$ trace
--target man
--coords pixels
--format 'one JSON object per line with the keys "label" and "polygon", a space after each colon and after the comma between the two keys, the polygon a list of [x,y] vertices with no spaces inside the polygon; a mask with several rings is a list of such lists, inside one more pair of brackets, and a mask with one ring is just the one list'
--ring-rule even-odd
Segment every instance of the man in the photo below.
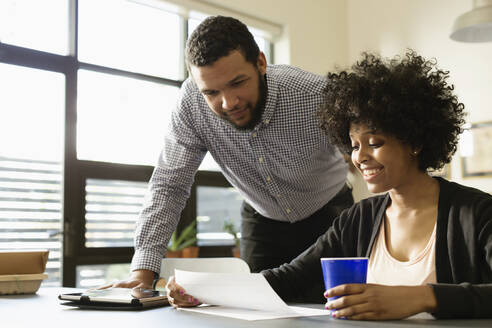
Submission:
{"label": "man", "polygon": [[342,156],[330,143],[317,124],[315,113],[323,98],[324,78],[289,66],[267,66],[265,58],[245,25],[238,20],[228,17],[217,16],[205,19],[196,29],[187,41],[186,60],[191,77],[183,83],[177,107],[173,113],[170,131],[165,140],[164,147],[150,182],[150,196],[143,210],[137,228],[131,278],[114,285],[121,287],[149,286],[158,273],[170,236],[176,227],[182,210],[189,195],[194,176],[205,154],[209,151],[230,183],[237,188],[245,200],[242,210],[241,253],[253,272],[277,266],[294,258],[314,242],[330,225],[339,212],[353,203],[350,191],[345,184],[347,168]]}

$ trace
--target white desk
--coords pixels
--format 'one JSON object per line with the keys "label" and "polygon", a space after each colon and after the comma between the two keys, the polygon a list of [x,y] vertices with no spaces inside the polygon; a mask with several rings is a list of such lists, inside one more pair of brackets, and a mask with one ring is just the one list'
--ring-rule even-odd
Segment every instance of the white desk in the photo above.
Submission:
{"label": "white desk", "polygon": [[218,328],[227,327],[257,327],[282,328],[301,327],[305,328],[318,327],[368,327],[375,328],[398,327],[402,328],[413,327],[492,327],[492,320],[451,320],[411,319],[398,321],[380,322],[368,322],[341,320],[337,320],[327,316],[255,321],[246,321],[175,310],[171,307],[167,307],[138,311],[120,311],[82,310],[61,305],[57,297],[61,293],[76,292],[80,290],[69,288],[41,288],[36,295],[22,295],[0,296],[0,327],[7,328],[39,327],[66,328],[131,328],[178,327],[188,328],[197,327],[203,328],[210,327]]}

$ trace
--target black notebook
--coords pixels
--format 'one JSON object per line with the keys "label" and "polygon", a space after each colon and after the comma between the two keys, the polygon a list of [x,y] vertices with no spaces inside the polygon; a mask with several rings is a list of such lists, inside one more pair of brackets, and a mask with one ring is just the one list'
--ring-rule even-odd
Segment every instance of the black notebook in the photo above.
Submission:
{"label": "black notebook", "polygon": [[162,292],[154,290],[139,288],[129,289],[131,288],[109,288],[107,289],[94,289],[79,293],[62,294],[58,296],[59,299],[67,302],[60,303],[63,305],[89,309],[118,310],[140,310],[169,305],[166,295]]}

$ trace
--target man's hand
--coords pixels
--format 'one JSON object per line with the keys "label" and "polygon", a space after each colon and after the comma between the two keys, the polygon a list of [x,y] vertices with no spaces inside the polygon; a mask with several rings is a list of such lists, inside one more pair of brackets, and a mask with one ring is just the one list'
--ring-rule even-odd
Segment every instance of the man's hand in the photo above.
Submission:
{"label": "man's hand", "polygon": [[182,307],[193,307],[202,304],[196,299],[192,296],[185,293],[184,289],[175,282],[174,276],[171,276],[166,286],[166,290],[169,303],[175,308]]}
{"label": "man's hand", "polygon": [[133,288],[138,287],[151,289],[154,278],[154,272],[149,270],[145,270],[137,270],[133,271],[128,279],[114,282],[106,285],[101,286],[97,289],[104,289],[112,287],[129,288]]}
{"label": "man's hand", "polygon": [[433,289],[429,286],[388,286],[372,284],[347,284],[337,286],[325,292],[324,296],[328,298],[336,296],[340,296],[340,298],[327,302],[325,308],[332,311],[332,316],[336,318],[344,317],[348,319],[359,320],[381,320],[402,319],[421,312],[431,312],[435,311],[437,304]]}

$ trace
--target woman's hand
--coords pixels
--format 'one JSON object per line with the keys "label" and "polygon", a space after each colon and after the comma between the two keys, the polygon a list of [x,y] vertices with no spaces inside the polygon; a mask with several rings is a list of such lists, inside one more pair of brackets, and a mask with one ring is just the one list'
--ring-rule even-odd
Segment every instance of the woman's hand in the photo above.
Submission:
{"label": "woman's hand", "polygon": [[402,319],[421,312],[431,312],[435,311],[437,304],[433,290],[430,286],[390,286],[371,284],[347,284],[340,285],[326,291],[324,296],[328,298],[338,296],[339,298],[326,303],[325,308],[332,311],[332,316],[336,318],[344,317],[348,319],[359,320],[379,320]]}
{"label": "woman's hand", "polygon": [[171,276],[166,286],[166,290],[169,303],[175,308],[182,307],[193,307],[202,304],[196,299],[192,296],[185,293],[184,289],[175,282],[174,276]]}

